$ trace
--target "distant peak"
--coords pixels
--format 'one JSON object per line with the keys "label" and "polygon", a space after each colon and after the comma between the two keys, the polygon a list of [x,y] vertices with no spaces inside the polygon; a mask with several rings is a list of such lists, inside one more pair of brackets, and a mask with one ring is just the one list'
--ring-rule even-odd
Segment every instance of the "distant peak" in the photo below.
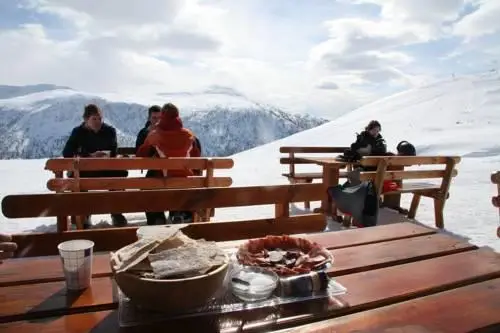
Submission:
{"label": "distant peak", "polygon": [[166,97],[187,96],[193,96],[209,94],[223,95],[246,98],[245,95],[232,88],[224,86],[218,85],[210,85],[209,87],[203,90],[199,91],[193,91],[189,92],[187,91],[167,92],[157,93],[158,96]]}
{"label": "distant peak", "polygon": [[67,89],[74,90],[70,87],[65,86],[61,86],[53,84],[41,83],[42,84],[22,85],[0,85],[0,89],[19,89],[34,90],[43,91],[48,90],[63,89]]}
{"label": "distant peak", "polygon": [[72,88],[64,86],[60,86],[52,84],[36,84],[32,85],[17,86],[11,85],[0,85],[0,99],[5,99],[17,97],[37,93],[47,91],[63,89],[69,90],[73,90]]}
{"label": "distant peak", "polygon": [[228,95],[232,96],[245,97],[243,94],[232,88],[224,86],[218,85],[211,85],[202,93],[211,94],[219,94]]}

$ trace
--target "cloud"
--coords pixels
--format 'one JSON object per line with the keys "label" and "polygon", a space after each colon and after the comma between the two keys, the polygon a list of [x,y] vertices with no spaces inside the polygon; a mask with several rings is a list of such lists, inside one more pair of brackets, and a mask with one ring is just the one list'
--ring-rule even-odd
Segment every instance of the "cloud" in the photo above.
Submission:
{"label": "cloud", "polygon": [[161,22],[166,23],[171,23],[182,9],[183,5],[183,0],[147,0],[143,1],[125,0],[109,0],[105,1],[97,0],[31,0],[24,5],[40,12],[51,13],[65,18],[69,16],[76,20],[73,22],[79,26],[87,26],[87,28],[97,30],[105,28],[113,29],[118,26],[130,26]]}
{"label": "cloud", "polygon": [[334,82],[330,81],[323,81],[316,85],[316,86],[318,89],[335,90],[339,89],[339,85]]}
{"label": "cloud", "polygon": [[380,17],[386,22],[393,26],[393,30],[397,31],[401,29],[410,31],[423,40],[430,40],[439,37],[448,30],[449,25],[460,17],[461,12],[468,0],[366,0],[354,0],[355,3],[366,3],[378,5],[381,9]]}
{"label": "cloud", "polygon": [[[267,0],[143,0],[20,0],[20,7],[24,14],[13,24],[0,28],[0,50],[2,54],[0,83],[15,84],[52,83],[98,93],[115,92],[125,95],[129,92],[170,93],[208,90],[216,92],[236,91],[249,99],[272,104],[292,112],[311,112],[322,116],[331,117],[388,94],[426,82],[443,73],[459,73],[463,68],[459,63],[470,63],[469,69],[486,60],[490,61],[499,55],[498,44],[498,1],[468,0],[348,0],[308,2],[271,2]],[[3,6],[18,6],[14,1]]]}
{"label": "cloud", "polygon": [[482,36],[488,34],[493,34],[500,31],[500,1],[477,1],[475,3],[478,9],[467,15],[454,26],[454,33],[460,36],[464,36],[469,40],[472,38]]}
{"label": "cloud", "polygon": [[388,22],[353,18],[329,21],[325,23],[329,33],[329,39],[315,46],[310,53],[311,66],[337,74],[345,74],[359,77],[359,82],[352,82],[353,86],[357,84],[397,81],[405,76],[395,68],[410,64],[413,60],[411,56],[402,52],[392,50],[398,47],[419,41],[418,37],[408,29],[395,30]]}

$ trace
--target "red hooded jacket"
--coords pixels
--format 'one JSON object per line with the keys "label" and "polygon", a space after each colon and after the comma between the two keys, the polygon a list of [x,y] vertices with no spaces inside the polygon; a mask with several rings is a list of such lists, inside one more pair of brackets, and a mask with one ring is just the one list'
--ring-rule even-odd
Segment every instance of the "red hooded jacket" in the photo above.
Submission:
{"label": "red hooded jacket", "polygon": [[[183,127],[183,123],[178,115],[162,112],[161,118],[156,128],[149,132],[143,144],[137,150],[136,156],[141,157],[148,157],[151,150],[151,148],[157,148],[167,157],[200,157],[201,153],[194,143],[195,141],[195,136],[191,131]],[[194,175],[193,171],[189,169],[183,170],[168,170],[167,176],[180,177],[190,176]]]}

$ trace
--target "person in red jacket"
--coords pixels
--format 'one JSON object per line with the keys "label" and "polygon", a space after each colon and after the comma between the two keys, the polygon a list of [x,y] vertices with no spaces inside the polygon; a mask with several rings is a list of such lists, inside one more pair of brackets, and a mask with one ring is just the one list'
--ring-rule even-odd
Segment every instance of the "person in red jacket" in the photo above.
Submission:
{"label": "person in red jacket", "polygon": [[[144,142],[137,150],[136,156],[141,157],[201,157],[201,152],[199,142],[194,134],[188,129],[184,127],[177,107],[171,103],[167,103],[162,108],[160,119],[158,123],[148,134]],[[161,177],[165,176],[175,177],[189,177],[200,173],[197,170],[186,169],[182,170],[167,170],[166,175],[160,170],[149,170],[146,177]],[[171,222],[176,223],[186,222],[192,220],[192,212],[170,211],[169,216]],[[147,222],[148,225],[159,224],[166,224],[166,219],[163,212],[146,212]]]}

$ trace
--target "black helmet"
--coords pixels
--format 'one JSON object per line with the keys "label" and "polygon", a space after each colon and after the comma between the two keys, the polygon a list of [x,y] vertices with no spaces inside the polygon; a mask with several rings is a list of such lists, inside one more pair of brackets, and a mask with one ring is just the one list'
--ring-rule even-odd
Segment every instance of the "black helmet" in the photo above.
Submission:
{"label": "black helmet", "polygon": [[398,155],[403,156],[416,156],[416,150],[414,146],[410,143],[407,141],[402,141],[397,145],[397,149]]}

